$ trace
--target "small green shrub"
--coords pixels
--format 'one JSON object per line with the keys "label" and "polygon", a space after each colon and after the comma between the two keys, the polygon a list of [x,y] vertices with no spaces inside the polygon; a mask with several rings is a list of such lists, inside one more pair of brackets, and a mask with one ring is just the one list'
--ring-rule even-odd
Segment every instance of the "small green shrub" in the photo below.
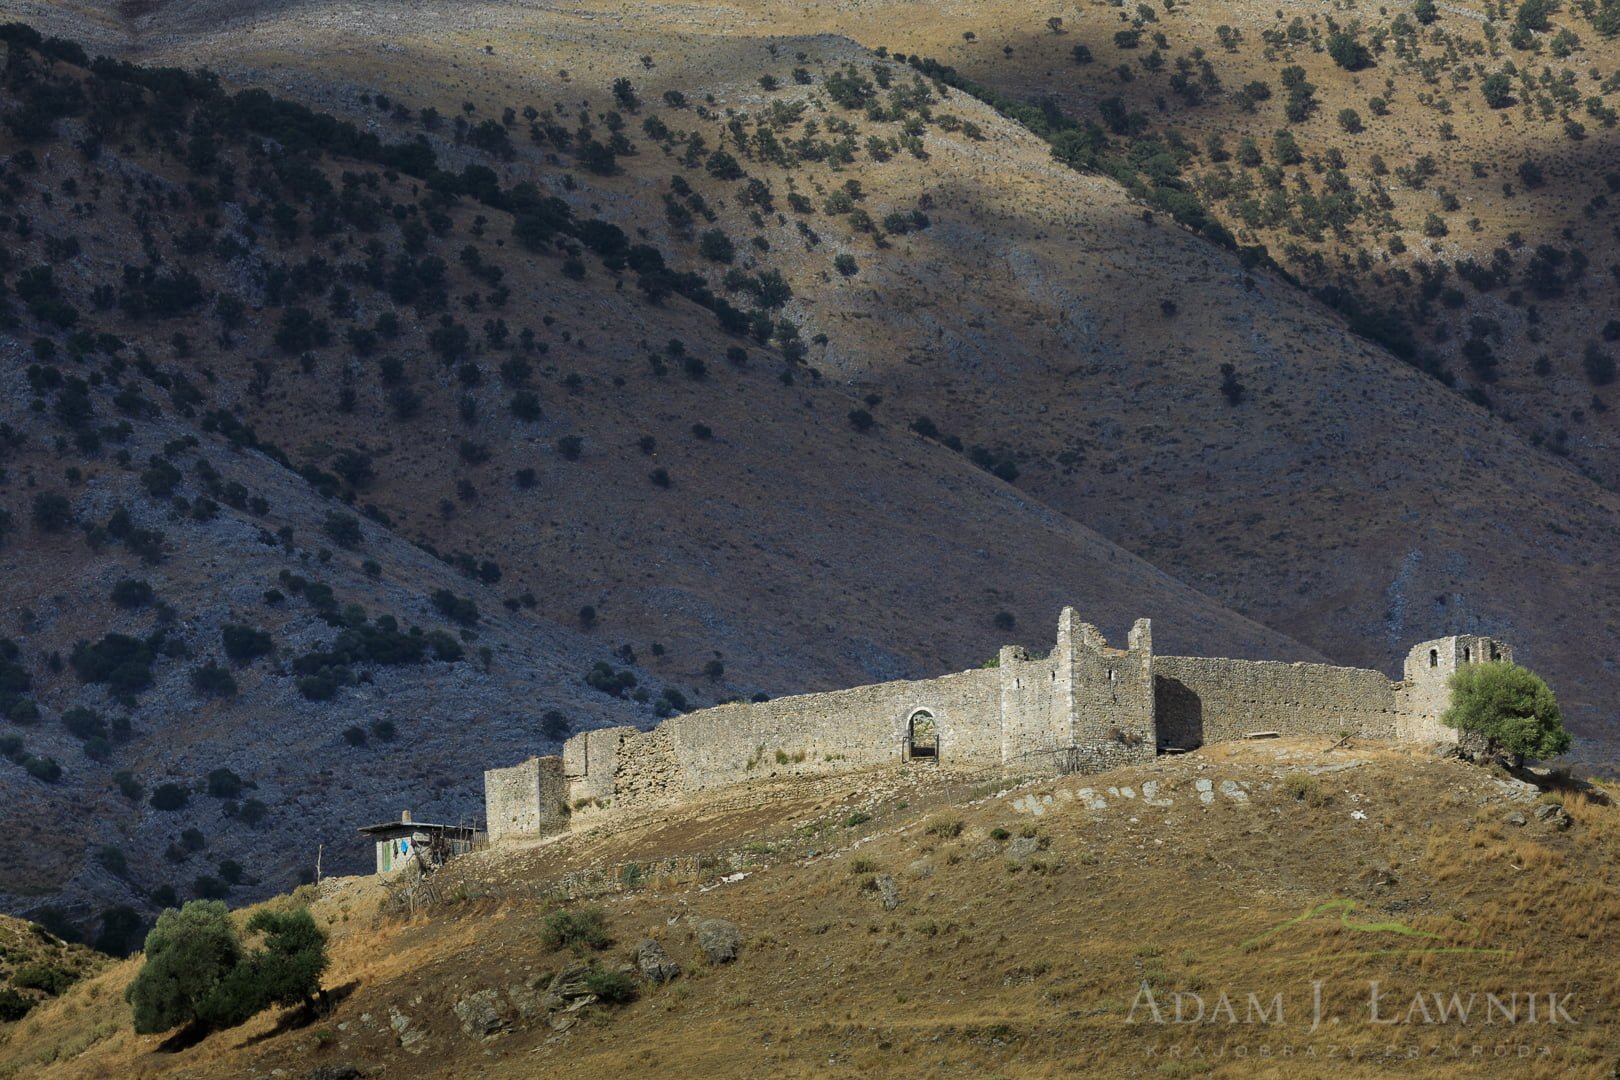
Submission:
{"label": "small green shrub", "polygon": [[76,982],[78,977],[72,970],[44,961],[37,961],[20,966],[13,975],[11,980],[14,986],[24,989],[38,989],[51,996],[58,996]]}
{"label": "small green shrub", "polygon": [[229,768],[216,768],[207,774],[207,793],[214,798],[232,799],[237,797],[245,787],[256,786],[245,782]]}
{"label": "small green shrub", "polygon": [[69,662],[82,682],[106,684],[114,694],[122,696],[131,695],[150,686],[152,681],[150,668],[155,658],[155,651],[150,642],[110,632],[93,644],[81,641],[73,649]]}
{"label": "small green shrub", "polygon": [[273,643],[269,633],[252,627],[234,624],[227,624],[222,627],[221,635],[224,651],[229,658],[238,663],[247,663],[272,651]]}
{"label": "small green shrub", "polygon": [[613,943],[606,927],[605,916],[601,908],[592,906],[573,911],[555,911],[547,915],[542,923],[541,936],[543,944],[549,949],[569,948],[579,956],[589,951],[604,949]]}
{"label": "small green shrub", "polygon": [[361,527],[357,518],[350,514],[334,511],[326,514],[322,527],[324,532],[333,542],[346,549],[356,548],[363,539]]}
{"label": "small green shrub", "polygon": [[34,1005],[34,1001],[18,993],[9,986],[0,987],[0,1023],[14,1022],[22,1019],[30,1012]]}
{"label": "small green shrub", "polygon": [[149,804],[156,810],[169,812],[176,811],[186,806],[189,801],[189,791],[176,783],[169,782],[158,786],[153,792]]}
{"label": "small green shrub", "polygon": [[625,1004],[635,999],[637,991],[631,976],[622,970],[594,964],[585,979],[587,987],[602,1001],[608,1004]]}
{"label": "small green shrub", "polygon": [[126,578],[116,584],[111,593],[113,603],[120,608],[131,609],[142,607],[152,603],[155,598],[155,593],[149,582]]}
{"label": "small green shrub", "polygon": [[1312,807],[1320,807],[1328,801],[1317,778],[1308,774],[1294,773],[1284,777],[1283,788],[1286,793],[1295,799],[1303,802]]}

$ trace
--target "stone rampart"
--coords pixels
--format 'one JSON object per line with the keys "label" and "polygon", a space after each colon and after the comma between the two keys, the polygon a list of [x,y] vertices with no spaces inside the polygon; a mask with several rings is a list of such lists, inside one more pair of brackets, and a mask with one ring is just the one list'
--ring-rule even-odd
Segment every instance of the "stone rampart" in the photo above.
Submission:
{"label": "stone rampart", "polygon": [[1395,684],[1377,671],[1317,664],[1188,657],[1154,657],[1149,621],[1138,620],[1124,649],[1110,647],[1099,632],[1065,608],[1051,654],[1037,658],[1011,645],[1001,650],[997,666],[915,681],[899,681],[757,703],[721,705],[668,719],[649,732],[622,726],[585,732],[568,740],[561,755],[485,773],[490,839],[584,827],[600,813],[656,807],[702,791],[780,777],[818,778],[911,762],[1021,775],[1095,772],[1150,760],[1160,748],[1192,748],[1261,731],[1430,742],[1455,741],[1456,733],[1438,723],[1450,699],[1449,678],[1461,665],[1513,658],[1510,647],[1491,638],[1462,636],[1426,641],[1409,652],[1404,680]]}
{"label": "stone rampart", "polygon": [[908,758],[910,720],[923,711],[934,721],[936,760],[991,769],[1000,763],[999,672],[988,668],[919,681],[899,681],[826,693],[792,696],[761,703],[722,705],[668,719],[648,733],[620,727],[589,732],[568,741],[564,753],[572,803],[599,802],[619,807],[646,806],[697,791],[771,777],[824,775],[904,762]]}
{"label": "stone rampart", "polygon": [[1399,724],[1397,685],[1377,671],[1315,664],[1185,657],[1157,657],[1154,661],[1155,702],[1159,743],[1167,747],[1193,748],[1207,743],[1237,739],[1255,731],[1275,731],[1285,735],[1350,733],[1367,738],[1395,739]]}

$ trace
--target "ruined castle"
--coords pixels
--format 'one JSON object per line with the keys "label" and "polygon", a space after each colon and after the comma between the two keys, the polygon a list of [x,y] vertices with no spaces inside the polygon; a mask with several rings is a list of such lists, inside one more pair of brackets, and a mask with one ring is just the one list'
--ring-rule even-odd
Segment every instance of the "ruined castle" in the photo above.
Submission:
{"label": "ruined castle", "polygon": [[601,812],[658,806],[697,792],[773,777],[818,776],[910,763],[1028,776],[1098,771],[1152,759],[1157,753],[1259,733],[1339,735],[1417,743],[1455,742],[1455,732],[1438,722],[1449,702],[1448,678],[1463,664],[1512,659],[1508,645],[1482,636],[1452,636],[1422,643],[1409,651],[1399,683],[1374,670],[1315,664],[1153,655],[1150,621],[1137,620],[1124,648],[1110,647],[1099,632],[1066,608],[1060,616],[1055,647],[1043,658],[1011,645],[1001,649],[997,665],[918,681],[896,681],[832,692],[718,706],[667,719],[649,732],[624,726],[586,731],[566,741],[561,756],[538,757],[484,774],[489,838],[548,835],[588,824]]}

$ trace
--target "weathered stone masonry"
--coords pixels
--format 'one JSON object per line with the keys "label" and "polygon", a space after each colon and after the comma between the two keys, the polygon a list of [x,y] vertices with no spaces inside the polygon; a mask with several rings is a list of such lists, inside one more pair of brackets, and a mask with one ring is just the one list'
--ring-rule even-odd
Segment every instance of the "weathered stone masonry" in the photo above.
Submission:
{"label": "weathered stone masonry", "polygon": [[1123,649],[1110,647],[1098,631],[1064,608],[1052,653],[1038,659],[1011,645],[1002,649],[997,667],[757,703],[723,705],[672,718],[649,731],[623,726],[586,732],[567,740],[561,756],[531,758],[517,766],[485,772],[489,839],[552,834],[587,823],[604,811],[664,805],[690,794],[768,777],[827,775],[911,762],[1023,775],[1093,772],[1151,759],[1162,749],[1185,749],[1259,732],[1337,735],[1419,742],[1455,741],[1455,733],[1437,720],[1449,703],[1448,678],[1461,664],[1513,658],[1509,646],[1486,637],[1450,637],[1422,643],[1410,650],[1402,682],[1392,682],[1377,671],[1317,664],[1154,656],[1149,620],[1137,620]]}

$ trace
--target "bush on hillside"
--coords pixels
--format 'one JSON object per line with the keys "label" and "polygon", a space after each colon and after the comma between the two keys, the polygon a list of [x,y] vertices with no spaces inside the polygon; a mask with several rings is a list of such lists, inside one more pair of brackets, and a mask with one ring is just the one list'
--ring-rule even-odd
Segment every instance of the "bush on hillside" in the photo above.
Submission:
{"label": "bush on hillside", "polygon": [[222,901],[198,900],[161,914],[145,942],[146,963],[126,990],[125,998],[132,1006],[135,1032],[143,1034],[159,1033],[186,1023],[219,1029],[237,1025],[271,1005],[308,1005],[320,991],[320,979],[327,965],[326,936],[305,908],[285,913],[259,911],[247,922],[247,933],[264,935],[262,946],[245,955]]}
{"label": "bush on hillside", "polygon": [[587,907],[576,911],[554,911],[546,916],[541,927],[542,943],[549,949],[569,948],[578,955],[608,947],[613,942],[606,928],[604,912],[599,907]]}
{"label": "bush on hillside", "polygon": [[247,663],[272,651],[273,643],[269,633],[255,628],[236,624],[226,624],[221,630],[222,644],[226,655],[232,660],[240,664]]}
{"label": "bush on hillside", "polygon": [[95,643],[79,642],[72,651],[69,662],[80,679],[84,682],[106,684],[115,694],[128,695],[147,688],[152,682],[150,667],[156,656],[150,642],[111,632]]}
{"label": "bush on hillside", "polygon": [[1506,753],[1519,765],[1526,759],[1538,760],[1554,757],[1568,750],[1573,740],[1564,727],[1560,708],[1549,686],[1530,670],[1507,661],[1463,665],[1452,675],[1448,683],[1453,700],[1440,719],[1447,726],[1484,737],[1489,753]]}

